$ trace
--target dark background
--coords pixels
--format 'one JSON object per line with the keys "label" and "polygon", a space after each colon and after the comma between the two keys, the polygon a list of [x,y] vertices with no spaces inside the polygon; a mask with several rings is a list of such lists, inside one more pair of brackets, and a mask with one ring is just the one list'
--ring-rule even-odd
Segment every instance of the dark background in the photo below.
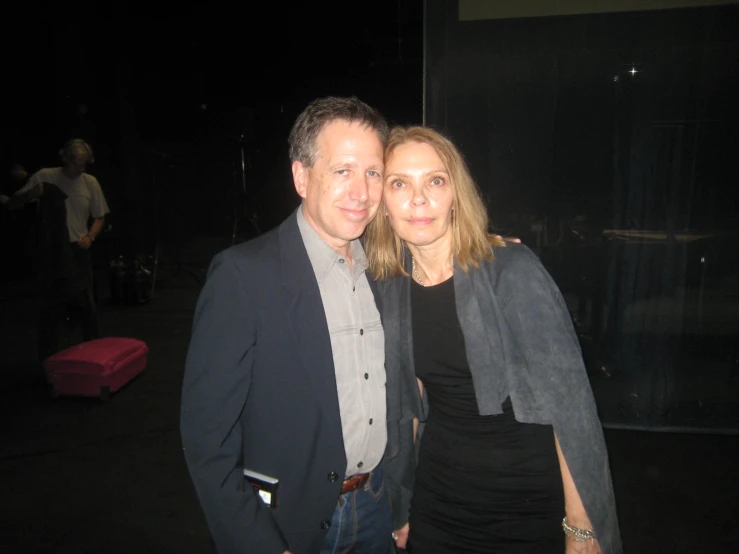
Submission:
{"label": "dark background", "polygon": [[[19,212],[0,211],[3,248],[0,281],[0,553],[211,552],[211,539],[184,464],[179,433],[179,394],[194,305],[211,256],[220,249],[274,227],[299,204],[290,177],[286,138],[294,118],[315,96],[354,94],[381,110],[394,123],[421,123],[425,106],[427,122],[448,132],[463,150],[484,193],[497,230],[519,236],[540,255],[564,293],[576,324],[605,428],[625,552],[736,552],[739,544],[736,526],[739,410],[737,283],[737,106],[737,6],[628,13],[459,22],[454,1],[429,0],[426,27],[421,0],[364,2],[201,4],[5,4],[0,38],[4,54],[2,163],[21,163],[30,171],[58,164],[57,150],[72,136],[92,142],[97,160],[88,170],[99,178],[112,211],[93,251],[103,335],[138,337],[150,346],[148,369],[107,402],[83,398],[50,398],[36,378],[33,234],[35,222],[33,205]],[[150,265],[157,254],[156,288],[147,302],[113,303],[110,262],[122,254]],[[80,341],[72,324],[62,331],[67,345]],[[3,173],[4,193],[13,188]]]}
{"label": "dark background", "polygon": [[[299,204],[291,181],[286,139],[294,119],[311,99],[326,95],[356,95],[382,111],[394,125],[425,122],[444,130],[459,144],[486,199],[496,231],[521,237],[542,259],[565,294],[574,316],[605,424],[620,426],[733,430],[739,428],[737,378],[739,363],[739,156],[739,49],[737,4],[679,9],[460,21],[457,2],[434,0],[422,0],[368,3],[254,3],[246,5],[184,4],[167,7],[158,4],[12,6],[3,38],[7,61],[3,163],[21,163],[30,171],[58,164],[57,150],[69,137],[81,137],[93,144],[97,160],[89,170],[99,178],[111,208],[107,229],[94,249],[101,286],[111,259],[138,259],[165,279],[167,267],[185,268],[199,284],[214,252],[273,228]],[[2,280],[29,279],[33,274],[33,205],[18,213],[1,213],[6,249]]]}
{"label": "dark background", "polygon": [[[632,11],[613,13],[580,13],[607,3],[562,2],[489,3],[469,1],[458,2],[464,8],[495,6],[481,18],[461,19],[457,2],[427,1],[425,54],[426,122],[445,130],[462,149],[487,202],[492,221],[500,233],[518,236],[538,254],[564,294],[578,332],[603,422],[609,427],[737,433],[739,423],[739,127],[739,4],[644,10],[646,3],[631,2]],[[550,14],[542,17],[493,17],[532,4]]]}
{"label": "dark background", "polygon": [[[3,38],[8,55],[3,164],[21,163],[30,171],[58,164],[58,150],[69,137],[82,137],[94,146],[97,161],[89,169],[100,180],[111,209],[106,230],[94,250],[99,286],[105,288],[105,269],[114,259],[139,260],[166,281],[167,268],[185,269],[199,285],[214,252],[277,226],[299,203],[291,179],[286,140],[294,119],[310,100],[323,95],[356,95],[380,110],[394,124],[428,123],[444,131],[460,146],[485,197],[495,231],[520,237],[538,253],[565,294],[576,324],[605,424],[641,428],[739,429],[739,240],[739,37],[738,4],[678,9],[459,21],[457,1],[388,0],[369,3],[261,3],[233,6],[204,4],[99,6],[93,5],[13,6]],[[17,213],[1,212],[6,251],[2,281],[29,279],[33,274],[34,206]]]}
{"label": "dark background", "polygon": [[[55,153],[68,138],[78,135],[94,145],[97,162],[90,170],[99,177],[111,205],[111,220],[125,226],[122,232],[134,235],[141,225],[151,230],[151,218],[162,217],[162,207],[152,206],[152,197],[158,192],[168,214],[163,225],[164,234],[231,234],[235,182],[241,190],[236,202],[240,209],[258,213],[261,228],[273,227],[298,203],[290,179],[286,139],[293,120],[311,99],[326,95],[357,95],[398,123],[420,123],[422,99],[422,1],[384,1],[359,4],[328,1],[319,5],[286,2],[174,4],[164,9],[155,3],[107,7],[60,4],[13,17],[5,36],[9,61],[6,104],[5,163],[21,163],[31,170],[59,163]],[[247,170],[245,195],[240,176],[241,145],[244,149]]]}

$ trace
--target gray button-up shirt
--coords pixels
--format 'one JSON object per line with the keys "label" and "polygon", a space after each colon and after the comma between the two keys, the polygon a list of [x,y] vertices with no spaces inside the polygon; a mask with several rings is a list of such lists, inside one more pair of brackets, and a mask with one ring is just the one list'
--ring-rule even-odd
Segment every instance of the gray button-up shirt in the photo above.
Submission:
{"label": "gray button-up shirt", "polygon": [[360,242],[356,239],[349,244],[352,261],[351,270],[346,259],[331,248],[308,223],[301,208],[297,214],[298,226],[318,282],[329,330],[335,371],[344,444],[347,460],[346,476],[370,471],[378,465],[384,453],[387,440],[384,353],[384,336],[379,313],[366,276],[366,256]]}

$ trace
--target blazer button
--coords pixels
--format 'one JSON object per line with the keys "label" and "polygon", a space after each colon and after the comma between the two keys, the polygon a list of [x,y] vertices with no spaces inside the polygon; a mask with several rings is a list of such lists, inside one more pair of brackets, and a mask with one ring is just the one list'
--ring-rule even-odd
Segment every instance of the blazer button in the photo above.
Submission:
{"label": "blazer button", "polygon": [[320,525],[320,528],[325,531],[329,529],[331,525],[330,521],[326,520],[323,520]]}
{"label": "blazer button", "polygon": [[329,482],[331,482],[333,483],[337,481],[339,477],[337,473],[335,472],[330,472],[327,477],[328,477]]}

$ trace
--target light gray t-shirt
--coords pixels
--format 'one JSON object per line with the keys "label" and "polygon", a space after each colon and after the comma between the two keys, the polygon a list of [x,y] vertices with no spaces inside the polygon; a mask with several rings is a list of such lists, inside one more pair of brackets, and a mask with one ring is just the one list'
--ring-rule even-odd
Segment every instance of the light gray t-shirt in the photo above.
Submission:
{"label": "light gray t-shirt", "polygon": [[344,444],[347,461],[346,476],[368,472],[374,469],[382,459],[387,441],[385,384],[386,386],[384,336],[379,313],[365,273],[367,265],[365,253],[358,239],[350,243],[352,263],[351,270],[346,259],[331,248],[310,225],[305,218],[301,208],[297,214],[298,225],[317,279],[329,330],[334,364]]}
{"label": "light gray t-shirt", "polygon": [[66,203],[67,219],[67,225],[70,242],[75,242],[88,234],[88,221],[90,217],[97,218],[101,217],[110,212],[107,203],[97,179],[92,175],[85,173],[76,178],[71,179],[64,174],[61,167],[41,169],[32,176],[23,188],[15,194],[21,194],[30,190],[40,183],[50,183],[55,185],[67,195]]}

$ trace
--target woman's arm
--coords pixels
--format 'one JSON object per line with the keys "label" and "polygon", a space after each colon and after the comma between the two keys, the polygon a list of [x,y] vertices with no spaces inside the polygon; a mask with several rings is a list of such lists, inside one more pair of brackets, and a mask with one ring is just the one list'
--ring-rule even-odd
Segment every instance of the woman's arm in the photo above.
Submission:
{"label": "woman's arm", "polygon": [[[556,434],[556,444],[563,482],[568,498],[565,514],[571,527],[593,529],[598,542],[597,548],[583,551],[616,554],[623,552],[605,441],[595,402],[584,363],[578,337],[565,301],[555,283],[533,253],[521,245],[509,244],[508,248],[498,250],[497,271],[496,294],[510,337],[522,360],[512,366],[517,372],[510,374],[509,381],[517,388],[518,406],[513,405],[517,416],[532,422],[551,424]],[[568,552],[579,552],[572,547],[592,547],[591,541],[579,543],[568,539]],[[584,523],[579,520],[584,515],[588,517]]]}
{"label": "woman's arm", "polygon": [[[565,500],[565,513],[568,525],[578,529],[592,531],[593,526],[588,516],[576,487],[568,466],[563,454],[558,440],[555,433],[555,443],[562,476]],[[566,553],[602,554],[602,551],[597,539],[591,540],[578,541],[569,534],[566,533]]]}
{"label": "woman's arm", "polygon": [[[396,546],[400,549],[404,549],[406,548],[409,531],[409,524],[406,523],[403,527],[393,532],[392,536],[395,541]],[[413,442],[416,443],[419,424],[418,418],[413,418]],[[419,378],[417,381],[421,398],[423,398],[424,392],[423,384]]]}

